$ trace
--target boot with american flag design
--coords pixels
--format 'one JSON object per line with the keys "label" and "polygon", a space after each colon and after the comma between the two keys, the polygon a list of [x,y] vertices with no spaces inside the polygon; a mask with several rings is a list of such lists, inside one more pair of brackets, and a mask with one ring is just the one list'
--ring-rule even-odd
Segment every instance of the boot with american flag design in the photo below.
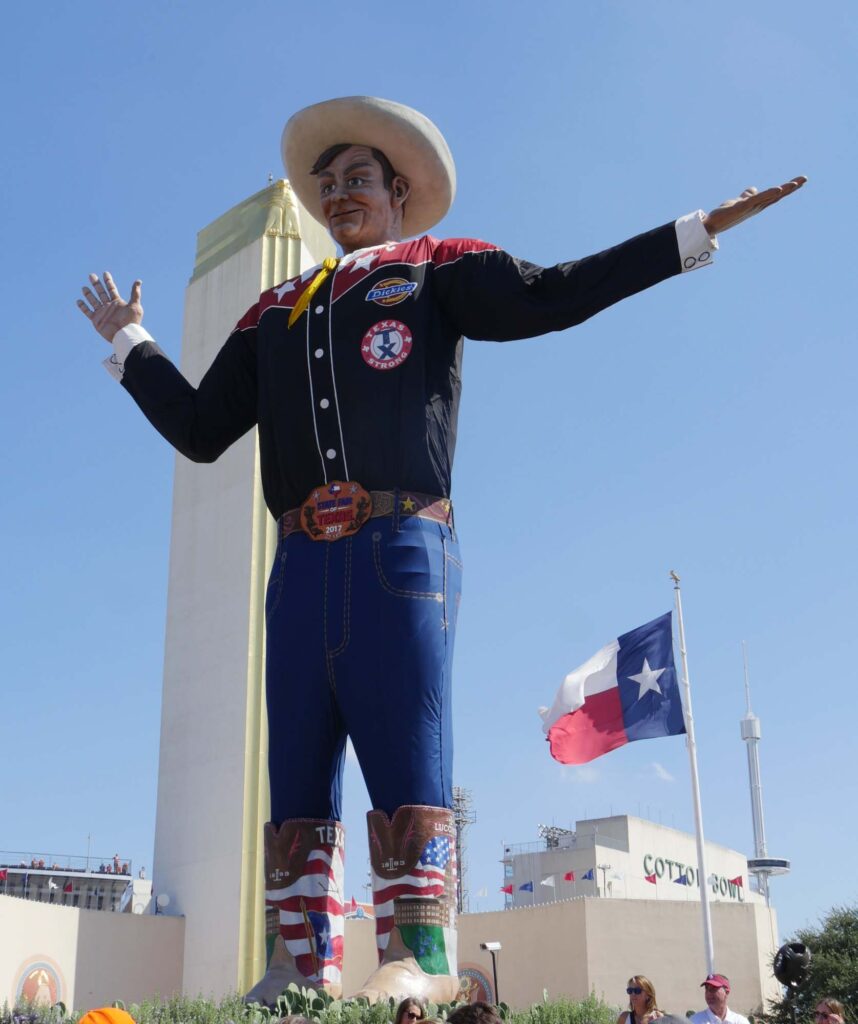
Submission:
{"label": "boot with american flag design", "polygon": [[290,983],[324,989],[334,998],[341,996],[344,919],[343,895],[344,853],[344,830],[339,822],[308,819],[285,820],[279,828],[270,823],[265,825],[265,885],[268,965],[265,975],[245,996],[245,1000],[271,1006]]}
{"label": "boot with american flag design", "polygon": [[401,806],[390,820],[383,811],[375,810],[368,812],[368,826],[379,965],[358,993],[373,1002],[385,998],[399,999],[411,996],[434,1002],[452,1001],[459,992],[456,951],[456,844],[452,810],[427,806]]}

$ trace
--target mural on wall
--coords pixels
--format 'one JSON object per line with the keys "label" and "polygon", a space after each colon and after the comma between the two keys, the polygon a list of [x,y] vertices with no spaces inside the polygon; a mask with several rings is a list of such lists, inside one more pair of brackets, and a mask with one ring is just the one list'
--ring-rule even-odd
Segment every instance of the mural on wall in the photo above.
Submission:
{"label": "mural on wall", "polygon": [[493,1004],[495,1000],[492,983],[479,965],[473,964],[460,964],[458,970],[460,980],[467,983],[464,998],[468,1003],[481,1002]]}
{"label": "mural on wall", "polygon": [[19,969],[14,986],[16,1004],[24,1002],[39,1006],[51,1006],[63,1000],[66,987],[59,966],[49,958],[43,956],[27,959]]}

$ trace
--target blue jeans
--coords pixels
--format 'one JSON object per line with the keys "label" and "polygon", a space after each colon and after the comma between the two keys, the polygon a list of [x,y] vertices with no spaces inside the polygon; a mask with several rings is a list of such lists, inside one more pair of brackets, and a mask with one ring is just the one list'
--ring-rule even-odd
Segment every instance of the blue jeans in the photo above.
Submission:
{"label": "blue jeans", "polygon": [[387,516],[369,520],[356,535],[332,543],[312,541],[300,531],[279,542],[266,596],[267,647],[266,684],[269,731],[269,770],[272,821],[277,825],[291,818],[341,819],[341,795],[346,735],[351,737],[374,808],[391,815],[400,805],[413,804],[452,807],[451,667],[462,572],[457,541],[451,527],[416,517]]}

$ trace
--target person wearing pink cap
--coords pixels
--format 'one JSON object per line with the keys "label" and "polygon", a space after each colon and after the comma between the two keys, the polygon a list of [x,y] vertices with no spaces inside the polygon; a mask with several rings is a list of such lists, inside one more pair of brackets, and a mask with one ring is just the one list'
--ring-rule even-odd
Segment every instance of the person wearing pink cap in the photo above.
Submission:
{"label": "person wearing pink cap", "polygon": [[727,1001],[730,990],[730,981],[724,974],[709,974],[701,985],[704,989],[707,1009],[694,1014],[691,1018],[692,1024],[748,1024],[748,1019],[740,1014],[729,1009]]}

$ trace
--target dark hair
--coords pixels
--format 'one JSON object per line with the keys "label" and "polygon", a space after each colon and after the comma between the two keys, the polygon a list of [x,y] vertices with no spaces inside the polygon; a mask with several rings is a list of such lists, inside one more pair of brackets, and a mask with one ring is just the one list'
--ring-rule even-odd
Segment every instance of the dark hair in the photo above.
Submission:
{"label": "dark hair", "polygon": [[501,1024],[496,1007],[484,1002],[475,1002],[470,1004],[459,1007],[448,1016],[447,1024]]}
{"label": "dark hair", "polygon": [[401,1001],[396,1011],[394,1018],[394,1024],[401,1024],[404,1016],[411,1007],[417,1008],[420,1012],[421,1019],[425,1018],[426,1014],[426,1010],[424,1005],[419,999],[412,997],[407,997]]}
{"label": "dark hair", "polygon": [[[329,165],[340,154],[355,144],[351,143],[341,143],[330,146],[318,157],[310,171],[310,175],[317,175]],[[397,174],[389,160],[383,152],[373,147],[369,147],[372,155],[382,168],[384,186],[389,192],[392,187],[392,183]]]}

